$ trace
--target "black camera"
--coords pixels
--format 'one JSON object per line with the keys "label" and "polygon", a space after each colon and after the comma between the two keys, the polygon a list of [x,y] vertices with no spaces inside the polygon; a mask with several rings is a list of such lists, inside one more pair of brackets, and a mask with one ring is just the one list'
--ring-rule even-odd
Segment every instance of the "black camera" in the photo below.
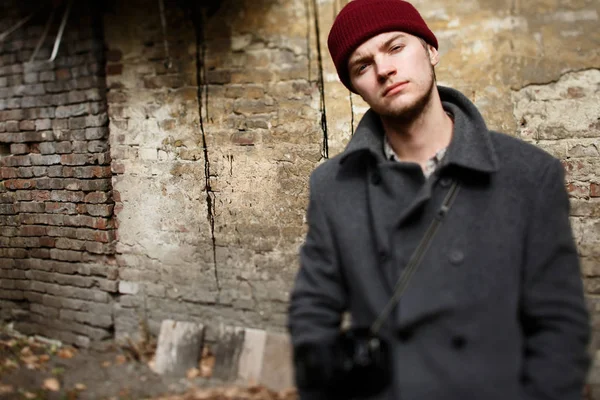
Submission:
{"label": "black camera", "polygon": [[296,376],[296,383],[299,389],[310,392],[327,393],[327,399],[341,399],[348,400],[354,398],[358,399],[372,396],[380,393],[390,385],[392,370],[389,342],[371,333],[370,329],[360,328],[341,332],[334,342],[326,343],[314,343],[298,345],[294,350],[294,360]]}

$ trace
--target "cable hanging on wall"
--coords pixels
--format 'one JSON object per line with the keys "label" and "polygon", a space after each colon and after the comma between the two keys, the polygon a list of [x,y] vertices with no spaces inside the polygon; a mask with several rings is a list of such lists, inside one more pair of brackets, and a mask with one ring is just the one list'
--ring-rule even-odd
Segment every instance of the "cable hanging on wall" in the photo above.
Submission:
{"label": "cable hanging on wall", "polygon": [[7,37],[26,23],[38,12],[36,10],[29,15],[25,17],[20,20],[14,25],[7,30],[1,33],[0,34],[0,42],[4,41]]}
{"label": "cable hanging on wall", "polygon": [[172,67],[172,63],[169,51],[167,35],[167,25],[165,13],[164,0],[159,0],[159,6],[160,10],[161,22],[163,34],[164,45],[166,56],[165,66],[168,70]]}

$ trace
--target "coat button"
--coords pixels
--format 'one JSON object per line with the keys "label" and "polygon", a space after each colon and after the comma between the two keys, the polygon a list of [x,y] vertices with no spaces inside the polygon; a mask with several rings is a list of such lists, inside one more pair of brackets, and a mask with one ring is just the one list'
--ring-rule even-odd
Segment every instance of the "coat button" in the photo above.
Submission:
{"label": "coat button", "polygon": [[439,184],[443,187],[446,188],[450,186],[452,183],[452,179],[448,177],[443,177],[439,180]]}
{"label": "coat button", "polygon": [[455,265],[459,265],[463,262],[464,258],[464,255],[462,251],[458,250],[452,250],[449,255],[449,259],[452,264]]}
{"label": "coat button", "polygon": [[458,336],[454,336],[451,341],[451,344],[454,349],[459,350],[463,349],[467,345],[467,341],[465,337],[460,335]]}
{"label": "coat button", "polygon": [[380,184],[382,179],[380,173],[378,172],[373,172],[371,176],[371,183],[374,185],[378,185]]}

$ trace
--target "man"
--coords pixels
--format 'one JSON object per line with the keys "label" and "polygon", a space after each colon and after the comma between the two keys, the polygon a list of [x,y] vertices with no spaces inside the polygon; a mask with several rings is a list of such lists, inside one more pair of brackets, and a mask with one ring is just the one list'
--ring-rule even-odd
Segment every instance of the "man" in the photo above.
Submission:
{"label": "man", "polygon": [[[332,360],[324,349],[336,342],[343,312],[350,312],[353,327],[369,328],[388,303],[398,280],[451,188],[459,189],[403,294],[379,332],[390,345],[392,383],[375,398],[413,400],[464,399],[493,400],[579,400],[588,367],[589,320],[584,301],[577,254],[569,221],[569,202],[561,162],[536,147],[509,136],[488,130],[477,108],[457,90],[436,86],[434,68],[439,60],[438,41],[412,4],[399,0],[354,0],[339,12],[329,35],[329,50],[342,83],[371,106],[344,152],[319,166],[311,175],[307,236],[300,254],[301,266],[290,298],[289,323],[297,366]],[[301,399],[330,398],[336,395],[322,390],[308,391],[300,387]],[[313,354],[296,350],[315,347]]]}

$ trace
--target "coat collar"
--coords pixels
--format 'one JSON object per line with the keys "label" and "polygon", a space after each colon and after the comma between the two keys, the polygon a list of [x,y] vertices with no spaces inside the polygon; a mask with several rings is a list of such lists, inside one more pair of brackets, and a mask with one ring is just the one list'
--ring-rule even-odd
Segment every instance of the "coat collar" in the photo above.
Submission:
{"label": "coat collar", "polygon": [[[453,165],[484,173],[491,173],[498,170],[498,159],[485,122],[473,103],[458,91],[447,87],[438,86],[438,88],[444,109],[454,116],[454,134],[441,166]],[[340,164],[345,164],[349,159],[359,155],[369,155],[379,161],[384,160],[383,145],[384,135],[379,116],[369,109],[360,122],[350,142],[340,157]]]}

